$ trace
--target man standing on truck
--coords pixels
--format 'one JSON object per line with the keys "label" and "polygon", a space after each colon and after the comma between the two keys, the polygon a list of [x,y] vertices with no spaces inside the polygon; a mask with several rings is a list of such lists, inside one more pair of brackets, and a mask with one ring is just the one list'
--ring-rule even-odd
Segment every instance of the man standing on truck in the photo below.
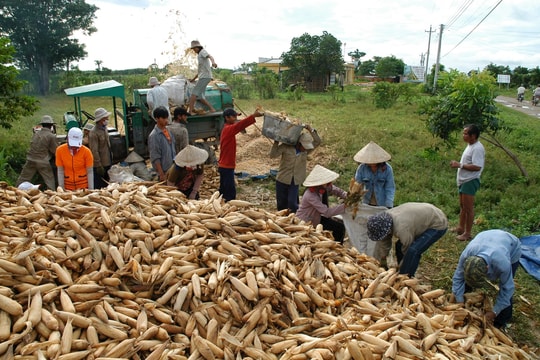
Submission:
{"label": "man standing on truck", "polygon": [[147,94],[147,102],[150,115],[153,117],[153,112],[157,107],[162,106],[167,110],[169,115],[168,93],[166,89],[160,85],[159,80],[155,77],[150,77],[148,84],[151,88]]}
{"label": "man standing on truck", "polygon": [[198,72],[189,82],[194,82],[198,77],[198,81],[192,91],[189,101],[188,112],[195,113],[195,103],[197,99],[209,108],[210,112],[214,112],[216,111],[212,105],[207,101],[204,95],[206,87],[212,79],[212,67],[217,68],[217,64],[215,63],[214,59],[202,46],[199,41],[195,40],[191,42],[191,49],[197,54],[198,66]]}
{"label": "man standing on truck", "polygon": [[236,164],[236,135],[240,132],[256,122],[255,118],[264,115],[257,110],[250,116],[237,122],[238,113],[232,108],[224,109],[223,115],[225,122],[224,128],[221,133],[220,144],[220,153],[218,165],[218,169],[220,176],[220,184],[219,191],[223,198],[226,202],[236,198],[236,186],[234,176],[234,172]]}

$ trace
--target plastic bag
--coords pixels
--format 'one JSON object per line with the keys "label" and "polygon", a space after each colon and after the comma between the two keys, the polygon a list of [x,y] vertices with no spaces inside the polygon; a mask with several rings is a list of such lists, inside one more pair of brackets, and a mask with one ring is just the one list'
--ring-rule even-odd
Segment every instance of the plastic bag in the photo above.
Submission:
{"label": "plastic bag", "polygon": [[115,164],[109,169],[108,174],[110,179],[109,183],[117,183],[121,184],[125,182],[144,181],[141,179],[134,175],[130,167],[122,166]]}

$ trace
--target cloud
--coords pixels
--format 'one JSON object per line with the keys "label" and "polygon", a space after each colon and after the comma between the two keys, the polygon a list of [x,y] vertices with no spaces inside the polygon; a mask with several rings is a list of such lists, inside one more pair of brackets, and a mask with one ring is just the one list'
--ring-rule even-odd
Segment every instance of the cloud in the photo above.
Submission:
{"label": "cloud", "polygon": [[99,31],[89,37],[80,36],[80,41],[86,45],[88,57],[78,64],[82,70],[95,70],[95,60],[102,60],[102,66],[115,70],[146,67],[155,61],[161,67],[182,57],[191,40],[198,39],[214,57],[219,67],[233,69],[244,63],[257,62],[260,57],[279,57],[290,49],[291,40],[304,34],[319,35],[326,31],[342,42],[346,62],[351,60],[346,54],[357,49],[367,54],[362,60],[393,55],[410,65],[418,65],[428,52],[429,27],[433,30],[429,57],[431,65],[436,62],[440,24],[445,24],[441,44],[441,62],[445,67],[466,71],[483,68],[490,63],[511,67],[522,66],[533,68],[540,64],[540,39],[537,29],[537,16],[540,12],[540,4],[522,0],[503,2],[499,0],[486,0],[479,4],[467,1],[460,5],[453,1],[411,0],[406,3],[395,0],[364,2],[317,0],[275,0],[271,2],[249,2],[243,3],[212,0],[179,3],[174,0],[86,0],[99,7],[95,24]]}

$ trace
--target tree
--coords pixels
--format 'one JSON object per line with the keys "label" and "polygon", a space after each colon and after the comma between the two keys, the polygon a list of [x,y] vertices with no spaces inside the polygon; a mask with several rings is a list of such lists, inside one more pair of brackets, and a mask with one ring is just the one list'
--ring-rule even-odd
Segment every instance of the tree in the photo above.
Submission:
{"label": "tree", "polygon": [[322,78],[325,85],[328,85],[329,78],[332,73],[342,74],[344,67],[344,62],[341,51],[342,43],[325,30],[321,36],[312,36],[306,33],[299,37],[292,39],[290,50],[281,56],[283,66],[288,67],[289,77],[301,81],[311,81]]}
{"label": "tree", "polygon": [[451,70],[440,75],[437,85],[437,95],[426,99],[420,106],[420,113],[427,116],[426,122],[429,132],[450,144],[455,144],[456,138],[451,136],[457,133],[461,134],[464,126],[470,123],[477,124],[481,130],[481,138],[502,150],[513,160],[527,180],[528,175],[516,155],[503,145],[497,137],[498,133],[503,131],[507,132],[511,131],[510,127],[506,126],[501,118],[497,118],[498,110],[494,102],[495,94],[495,80],[492,74],[486,71],[469,76],[456,70]]}
{"label": "tree", "polygon": [[359,74],[365,76],[371,75],[375,75],[375,69],[379,58],[375,56],[372,60],[368,60],[363,62],[359,65],[358,70]]}
{"label": "tree", "polygon": [[33,114],[38,109],[38,101],[34,98],[19,94],[25,82],[17,80],[18,74],[18,70],[12,65],[15,51],[14,47],[9,43],[9,39],[0,36],[0,126],[7,129],[12,127],[11,123],[23,116],[28,116]]}
{"label": "tree", "polygon": [[378,77],[384,78],[385,77],[394,77],[399,75],[403,75],[405,63],[401,59],[397,59],[393,54],[389,57],[384,57],[379,60],[376,66],[375,71]]}
{"label": "tree", "polygon": [[84,45],[79,43],[77,39],[72,38],[74,31],[80,31],[87,36],[98,30],[92,24],[97,10],[96,6],[88,4],[83,0],[28,0],[24,1],[16,0],[4,0],[0,8],[0,32],[8,36],[16,50],[15,59],[18,65],[29,70],[37,75],[39,91],[43,96],[49,92],[49,74],[52,70],[60,68],[69,68],[69,63],[83,58],[88,54],[84,51]]}

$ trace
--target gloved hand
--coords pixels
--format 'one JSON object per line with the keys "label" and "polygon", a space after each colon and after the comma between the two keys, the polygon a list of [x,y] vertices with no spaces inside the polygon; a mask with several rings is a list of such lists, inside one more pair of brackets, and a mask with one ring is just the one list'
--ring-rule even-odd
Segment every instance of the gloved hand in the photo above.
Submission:
{"label": "gloved hand", "polygon": [[104,176],[105,172],[104,167],[100,166],[102,167],[97,167],[96,170],[97,174],[101,176]]}

